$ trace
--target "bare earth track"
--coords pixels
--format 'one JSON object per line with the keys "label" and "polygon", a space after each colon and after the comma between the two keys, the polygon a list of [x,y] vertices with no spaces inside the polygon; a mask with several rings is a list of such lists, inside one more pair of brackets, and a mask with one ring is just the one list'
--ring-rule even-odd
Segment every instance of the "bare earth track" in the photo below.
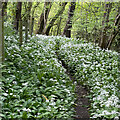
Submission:
{"label": "bare earth track", "polygon": [[[90,105],[88,98],[86,98],[87,94],[87,91],[82,85],[78,84],[76,86],[76,93],[77,99],[75,103],[76,103],[75,110],[76,113],[74,119],[77,120],[90,120],[89,110],[88,109]],[[66,73],[70,78],[72,81],[75,81],[75,79],[72,75],[72,74],[69,70],[67,66],[65,65],[64,61],[63,61],[58,57],[58,60],[62,62],[62,66],[67,70]],[[56,52],[57,57],[58,55]]]}

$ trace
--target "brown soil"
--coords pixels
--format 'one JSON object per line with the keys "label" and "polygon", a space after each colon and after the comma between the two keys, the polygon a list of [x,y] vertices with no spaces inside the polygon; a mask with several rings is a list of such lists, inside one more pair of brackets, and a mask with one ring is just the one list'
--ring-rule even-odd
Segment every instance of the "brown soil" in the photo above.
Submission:
{"label": "brown soil", "polygon": [[86,89],[81,86],[82,85],[77,85],[76,87],[76,91],[77,97],[76,104],[77,104],[75,108],[76,114],[75,120],[76,119],[80,119],[89,120],[90,118],[89,112],[88,109],[90,104],[89,103],[88,99],[86,97],[87,93]]}

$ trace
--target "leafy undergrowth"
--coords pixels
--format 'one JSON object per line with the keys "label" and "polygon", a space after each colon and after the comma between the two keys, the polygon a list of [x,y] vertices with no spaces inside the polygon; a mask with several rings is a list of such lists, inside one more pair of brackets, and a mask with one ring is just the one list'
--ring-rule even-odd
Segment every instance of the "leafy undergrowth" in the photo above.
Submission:
{"label": "leafy undergrowth", "polygon": [[7,26],[6,30],[5,41],[6,58],[4,68],[2,72],[4,77],[2,78],[0,83],[2,87],[2,94],[1,98],[2,112],[0,115],[4,118],[64,118],[68,119],[74,115],[74,111],[73,107],[75,99],[74,91],[75,85],[65,73],[66,69],[62,67],[61,63],[57,60],[56,51],[59,56],[65,63],[68,67],[68,69],[72,72],[78,83],[80,82],[83,85],[87,86],[90,92],[89,98],[91,102],[91,106],[90,110],[91,114],[91,118],[97,119],[108,118],[108,119],[115,118],[117,119],[120,116],[119,93],[120,90],[118,86],[119,85],[119,81],[118,58],[118,53],[106,50],[102,50],[98,47],[94,47],[91,43],[86,43],[82,40],[71,39],[60,37],[50,37],[38,35],[31,37],[25,44],[24,42],[20,49],[17,35],[12,35],[16,33],[11,28]]}
{"label": "leafy undergrowth", "polygon": [[6,119],[9,118],[71,118],[74,113],[73,105],[75,99],[74,95],[74,91],[75,85],[65,73],[65,71],[66,71],[58,61],[55,54],[56,44],[53,37],[39,36],[35,36],[31,38],[30,37],[26,44],[24,42],[20,49],[18,42],[18,37],[17,35],[13,36],[14,31],[12,31],[10,27],[7,27],[7,33],[5,37],[5,43],[6,57],[3,74],[4,77],[1,79],[2,93],[1,98],[2,112],[0,115],[1,117]]}
{"label": "leafy undergrowth", "polygon": [[58,39],[59,42],[57,42],[59,47],[59,56],[65,63],[71,71],[75,77],[77,81],[81,83],[83,85],[87,86],[90,91],[90,95],[88,96],[91,102],[91,108],[90,110],[91,114],[91,118],[107,118],[109,119],[114,118],[119,119],[120,115],[120,103],[119,99],[120,95],[119,82],[119,78],[118,59],[118,53],[116,52],[111,51],[107,50],[102,50],[98,47],[93,47],[95,46],[91,43],[85,43],[85,41],[72,39],[62,38],[64,39]]}

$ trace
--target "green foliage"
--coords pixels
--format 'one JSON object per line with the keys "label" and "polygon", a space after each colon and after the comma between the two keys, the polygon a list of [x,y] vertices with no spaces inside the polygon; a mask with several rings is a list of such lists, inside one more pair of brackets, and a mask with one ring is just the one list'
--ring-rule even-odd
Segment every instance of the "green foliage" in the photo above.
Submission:
{"label": "green foliage", "polygon": [[[101,39],[101,33],[104,26],[103,27],[103,22],[105,18],[104,19],[105,6],[106,2],[81,2],[83,3],[78,3],[77,5],[73,19],[72,38],[73,37],[80,38],[80,39],[82,38],[87,41],[99,43],[101,41],[100,37]],[[109,37],[112,33],[112,30],[114,30],[114,25],[115,19],[118,13],[118,10],[119,2],[112,2],[112,7],[109,17],[109,22],[108,20],[106,24],[105,22],[105,26],[109,26],[107,28],[106,34],[107,38],[106,40],[107,42]]]}
{"label": "green foliage", "polygon": [[[66,70],[65,70],[59,62],[56,56],[55,51],[55,44],[54,37],[38,36],[34,36],[30,39],[29,40],[27,44],[25,42],[20,48],[18,44],[17,36],[11,35],[6,32],[5,41],[6,53],[6,57],[4,70],[3,74],[4,78],[1,79],[2,89],[2,93],[1,97],[2,103],[1,102],[2,107],[2,111],[1,116],[6,119],[11,118],[65,118],[69,118],[73,116],[74,110],[74,109],[70,107],[73,106],[75,98],[74,97],[74,87],[75,85],[73,83],[65,73]],[[9,27],[6,29],[10,29]]]}
{"label": "green foliage", "polygon": [[91,43],[86,43],[85,41],[77,39],[71,39],[63,37],[56,36],[56,37],[51,36],[51,37],[39,35],[34,36],[29,38],[28,42],[19,47],[18,36],[12,34],[15,34],[11,27],[6,24],[5,41],[5,53],[6,57],[4,66],[1,66],[4,68],[2,72],[4,77],[1,80],[2,90],[1,101],[2,110],[1,117],[6,119],[11,118],[59,118],[71,118],[75,114],[73,106],[75,99],[75,85],[65,73],[66,69],[62,67],[61,63],[56,56],[56,51],[59,56],[65,63],[68,67],[68,69],[72,72],[78,83],[80,82],[83,85],[87,86],[90,92],[89,98],[91,102],[91,106],[90,110],[91,114],[91,118],[97,119],[108,118],[106,119],[116,118],[120,116],[119,111],[120,113],[119,107],[120,109],[119,96],[120,98],[118,91],[120,91],[119,86],[119,80],[118,57],[118,53],[113,51],[106,50],[102,50],[98,47],[96,47]]}
{"label": "green foliage", "polygon": [[89,43],[86,43],[83,41],[78,40],[74,39],[73,40],[64,38],[59,41],[59,42],[61,45],[59,49],[60,49],[58,53],[61,58],[65,63],[68,67],[74,74],[73,74],[78,82],[79,83],[88,87],[90,92],[89,98],[91,101],[91,117],[94,118],[107,118],[109,119],[114,118],[120,116],[119,112],[120,112],[119,108],[120,104],[119,99],[119,93],[118,91],[120,90],[118,84],[119,86],[119,78],[118,59],[118,53],[116,52],[111,51],[107,50],[102,50],[98,47],[94,47],[93,44]]}

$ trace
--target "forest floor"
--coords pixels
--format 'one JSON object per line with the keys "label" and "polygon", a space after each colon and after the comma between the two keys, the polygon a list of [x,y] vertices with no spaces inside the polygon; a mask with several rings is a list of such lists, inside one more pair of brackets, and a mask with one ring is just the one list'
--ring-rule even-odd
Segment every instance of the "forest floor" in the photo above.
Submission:
{"label": "forest floor", "polygon": [[86,89],[82,87],[82,86],[78,84],[76,87],[76,91],[77,97],[75,109],[76,113],[76,115],[75,119],[80,119],[89,120],[90,119],[89,110],[88,109],[90,105],[88,98],[86,98],[87,93]]}
{"label": "forest floor", "polygon": [[[88,90],[79,83],[77,83],[75,93],[76,91],[77,100],[76,98],[75,105],[75,114],[76,112],[74,119],[77,120],[90,120],[90,116],[89,111],[90,103],[88,98],[86,97],[88,93]],[[62,66],[67,70],[66,73],[72,81],[75,81],[75,79],[72,75],[72,74],[69,70],[67,66],[65,65],[64,61],[60,60],[59,56],[58,59],[59,60],[62,62]]]}

